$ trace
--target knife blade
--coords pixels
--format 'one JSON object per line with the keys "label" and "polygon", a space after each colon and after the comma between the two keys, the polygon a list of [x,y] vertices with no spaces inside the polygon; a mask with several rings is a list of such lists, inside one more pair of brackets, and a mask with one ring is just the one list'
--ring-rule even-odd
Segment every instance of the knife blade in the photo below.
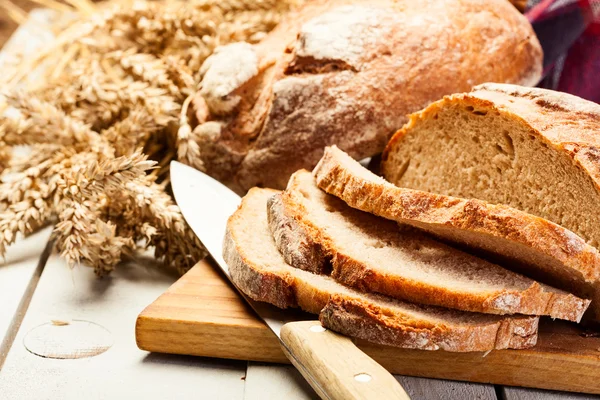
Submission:
{"label": "knife blade", "polygon": [[[241,201],[241,197],[222,184],[211,177],[199,171],[181,163],[173,161],[170,167],[171,183],[176,202],[189,226],[205,247],[216,264],[231,282],[231,279],[229,269],[222,255],[222,244],[228,218],[235,212]],[[277,337],[281,338],[281,327],[287,322],[295,321],[302,317],[300,313],[284,311],[265,303],[258,302],[251,299],[238,289],[234,282],[232,282],[240,294]],[[309,319],[310,315],[304,315],[304,319]]]}
{"label": "knife blade", "polygon": [[[319,322],[312,316],[298,311],[282,310],[268,304],[252,300],[241,291],[231,279],[228,267],[222,256],[222,244],[228,218],[235,212],[242,200],[238,195],[213,178],[195,169],[173,160],[170,167],[171,184],[176,202],[189,226],[206,248],[214,261],[257,315],[278,338],[285,354],[292,363],[301,373],[321,398],[328,399],[375,398],[410,399],[393,376],[354,345],[351,340],[322,328]],[[339,359],[338,355],[343,355],[343,359]]]}

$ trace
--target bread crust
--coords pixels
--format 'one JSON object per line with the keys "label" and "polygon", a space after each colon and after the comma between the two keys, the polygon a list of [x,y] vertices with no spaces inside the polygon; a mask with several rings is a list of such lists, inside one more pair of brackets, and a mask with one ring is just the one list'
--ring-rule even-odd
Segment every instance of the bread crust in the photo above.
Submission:
{"label": "bread crust", "polygon": [[[299,168],[312,168],[320,158],[324,146],[336,144],[358,160],[381,152],[393,132],[408,120],[406,115],[447,94],[469,90],[476,84],[491,81],[535,85],[541,75],[542,50],[531,27],[525,18],[505,0],[477,1],[473,0],[445,1],[338,0],[329,2],[313,1],[291,15],[259,44],[253,45],[258,61],[249,63],[249,71],[238,74],[231,80],[241,85],[223,98],[239,100],[239,108],[224,116],[213,115],[209,123],[220,122],[221,130],[215,135],[206,135],[200,125],[197,130],[202,142],[201,158],[206,171],[241,192],[253,186],[284,188],[289,176]],[[216,94],[206,93],[208,99],[219,99]]]}
{"label": "bread crust", "polygon": [[[482,112],[497,114],[526,128],[532,139],[538,140],[547,147],[565,155],[565,159],[585,176],[589,177],[590,187],[600,195],[600,109],[600,105],[590,102],[569,94],[544,89],[523,87],[516,85],[487,83],[475,87],[471,92],[447,96],[410,116],[410,121],[392,137],[383,154],[381,168],[384,177],[390,177],[398,167],[387,161],[389,155],[402,145],[404,139],[418,123],[435,117],[441,110],[451,107],[471,107]],[[531,216],[527,217],[500,206],[482,206],[482,202],[470,201],[472,219],[468,220],[466,215],[462,224],[469,224],[472,228],[489,232],[497,229],[495,220],[500,219],[507,228],[507,235],[516,240],[541,251],[560,261],[567,268],[581,275],[568,289],[568,281],[561,282],[549,275],[551,285],[560,286],[578,295],[594,299],[586,318],[600,319],[600,282],[598,252],[594,247],[583,244],[579,237],[551,222]],[[598,236],[584,238],[593,244],[598,243]],[[581,236],[586,236],[586,232],[578,232]],[[547,244],[556,243],[556,248]],[[532,221],[526,227],[525,221]]]}
{"label": "bread crust", "polygon": [[[254,255],[251,248],[246,248],[240,236],[246,234],[238,228],[253,221],[247,219],[248,214],[256,213],[251,207],[248,200],[253,196],[261,196],[266,199],[277,192],[265,189],[252,189],[234,214],[229,219],[224,240],[223,256],[229,267],[232,278],[237,287],[254,300],[268,302],[282,308],[298,306],[306,311],[320,315],[320,320],[325,327],[345,334],[383,344],[413,349],[434,350],[441,349],[458,352],[513,348],[528,348],[534,346],[537,338],[538,317],[516,316],[501,317],[450,311],[431,307],[411,305],[411,307],[435,317],[434,321],[415,319],[393,308],[395,304],[404,304],[373,295],[343,295],[333,291],[321,290],[310,284],[302,275],[294,274],[295,269],[287,266],[292,272],[266,272],[261,263],[265,263]],[[456,321],[444,319],[443,315],[452,315]],[[472,323],[463,322],[472,317]],[[312,275],[303,271],[297,272]]]}
{"label": "bread crust", "polygon": [[510,348],[528,348],[534,346],[537,340],[538,319],[524,318],[500,318],[496,324],[483,325],[478,329],[478,333],[474,336],[472,327],[450,327],[442,325],[431,327],[411,327],[398,324],[397,320],[389,317],[389,312],[376,305],[365,303],[355,299],[348,299],[341,296],[333,296],[320,314],[319,318],[323,325],[331,329],[350,336],[385,345],[426,350],[441,350],[453,352],[483,351],[487,348],[503,349]]}
{"label": "bread crust", "polygon": [[312,239],[311,235],[307,232],[302,224],[297,222],[292,215],[287,213],[281,194],[276,194],[270,198],[267,204],[268,214],[267,212],[269,227],[278,249],[284,249],[287,251],[280,251],[286,262],[294,267],[314,273],[319,274],[325,274],[329,275],[331,272],[331,260],[325,248],[319,243]]}
{"label": "bread crust", "polygon": [[[557,293],[534,281],[530,281],[530,286],[521,290],[504,289],[496,291],[494,295],[472,291],[454,291],[453,289],[437,287],[421,281],[407,278],[399,274],[390,274],[375,265],[356,259],[339,248],[323,227],[319,225],[311,219],[310,212],[303,203],[303,177],[310,173],[306,171],[297,171],[291,178],[287,189],[281,195],[281,207],[269,208],[270,220],[277,220],[277,230],[291,230],[299,224],[303,229],[296,229],[290,234],[304,236],[298,240],[311,245],[301,248],[291,246],[289,241],[276,242],[281,253],[297,252],[303,249],[319,246],[331,258],[332,275],[337,281],[364,292],[375,292],[417,303],[428,304],[469,311],[497,314],[511,314],[518,313],[532,315],[544,315],[579,322],[590,302],[565,292]],[[458,251],[439,243],[439,247],[462,254]],[[313,260],[312,254],[306,254],[304,261]],[[309,267],[312,271],[318,271],[317,267]],[[490,264],[481,260],[482,266]],[[408,232],[412,236],[420,234]]]}
{"label": "bread crust", "polygon": [[[244,206],[243,202],[239,209],[229,218],[223,243],[223,257],[229,268],[230,276],[237,287],[254,300],[267,302],[281,308],[297,307],[293,278],[289,275],[273,273],[252,267],[248,260],[251,258],[246,255],[243,247],[238,245],[240,241],[236,236],[238,233],[231,229],[244,214],[240,211]],[[273,189],[272,194],[277,193]]]}
{"label": "bread crust", "polygon": [[[456,236],[459,231],[480,235],[489,243],[481,244],[489,252],[495,252],[516,269],[522,264],[528,264],[526,259],[511,258],[502,253],[502,246],[518,244],[553,259],[565,270],[565,275],[577,277],[567,282],[546,282],[558,286],[570,285],[578,281],[579,288],[567,288],[578,290],[578,295],[589,294],[591,284],[593,291],[600,291],[600,252],[571,231],[544,219],[504,205],[496,205],[477,199],[464,199],[396,186],[362,168],[359,164],[334,146],[326,149],[323,157],[313,171],[318,186],[328,193],[338,197],[352,207],[381,217],[417,227],[451,242],[474,246],[473,241],[466,243]],[[538,270],[540,275],[549,273],[543,266],[529,264],[523,267],[527,271]]]}

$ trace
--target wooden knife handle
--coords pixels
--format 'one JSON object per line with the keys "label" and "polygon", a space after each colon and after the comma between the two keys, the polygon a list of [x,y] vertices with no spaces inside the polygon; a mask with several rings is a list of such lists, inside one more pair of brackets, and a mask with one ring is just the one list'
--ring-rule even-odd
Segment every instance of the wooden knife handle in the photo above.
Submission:
{"label": "wooden knife handle", "polygon": [[290,360],[301,373],[321,398],[329,400],[368,399],[410,399],[401,386],[389,372],[364,353],[348,338],[333,332],[322,327],[318,320],[286,323],[281,330],[281,338],[285,345],[284,351]]}

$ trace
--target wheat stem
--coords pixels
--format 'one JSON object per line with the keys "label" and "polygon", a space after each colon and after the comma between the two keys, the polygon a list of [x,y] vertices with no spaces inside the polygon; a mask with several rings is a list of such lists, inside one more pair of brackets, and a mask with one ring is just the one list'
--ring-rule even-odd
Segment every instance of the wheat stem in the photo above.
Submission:
{"label": "wheat stem", "polygon": [[0,7],[4,9],[7,13],[8,17],[18,24],[23,24],[27,19],[28,13],[18,6],[9,0],[0,0]]}

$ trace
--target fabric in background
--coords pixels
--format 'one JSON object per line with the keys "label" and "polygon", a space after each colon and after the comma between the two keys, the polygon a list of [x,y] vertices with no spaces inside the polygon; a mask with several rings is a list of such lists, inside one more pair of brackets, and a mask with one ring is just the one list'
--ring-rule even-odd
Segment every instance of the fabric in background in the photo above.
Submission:
{"label": "fabric in background", "polygon": [[570,93],[586,99],[600,103],[600,0],[528,0],[526,15],[532,24],[544,51],[544,77],[538,86]]}

